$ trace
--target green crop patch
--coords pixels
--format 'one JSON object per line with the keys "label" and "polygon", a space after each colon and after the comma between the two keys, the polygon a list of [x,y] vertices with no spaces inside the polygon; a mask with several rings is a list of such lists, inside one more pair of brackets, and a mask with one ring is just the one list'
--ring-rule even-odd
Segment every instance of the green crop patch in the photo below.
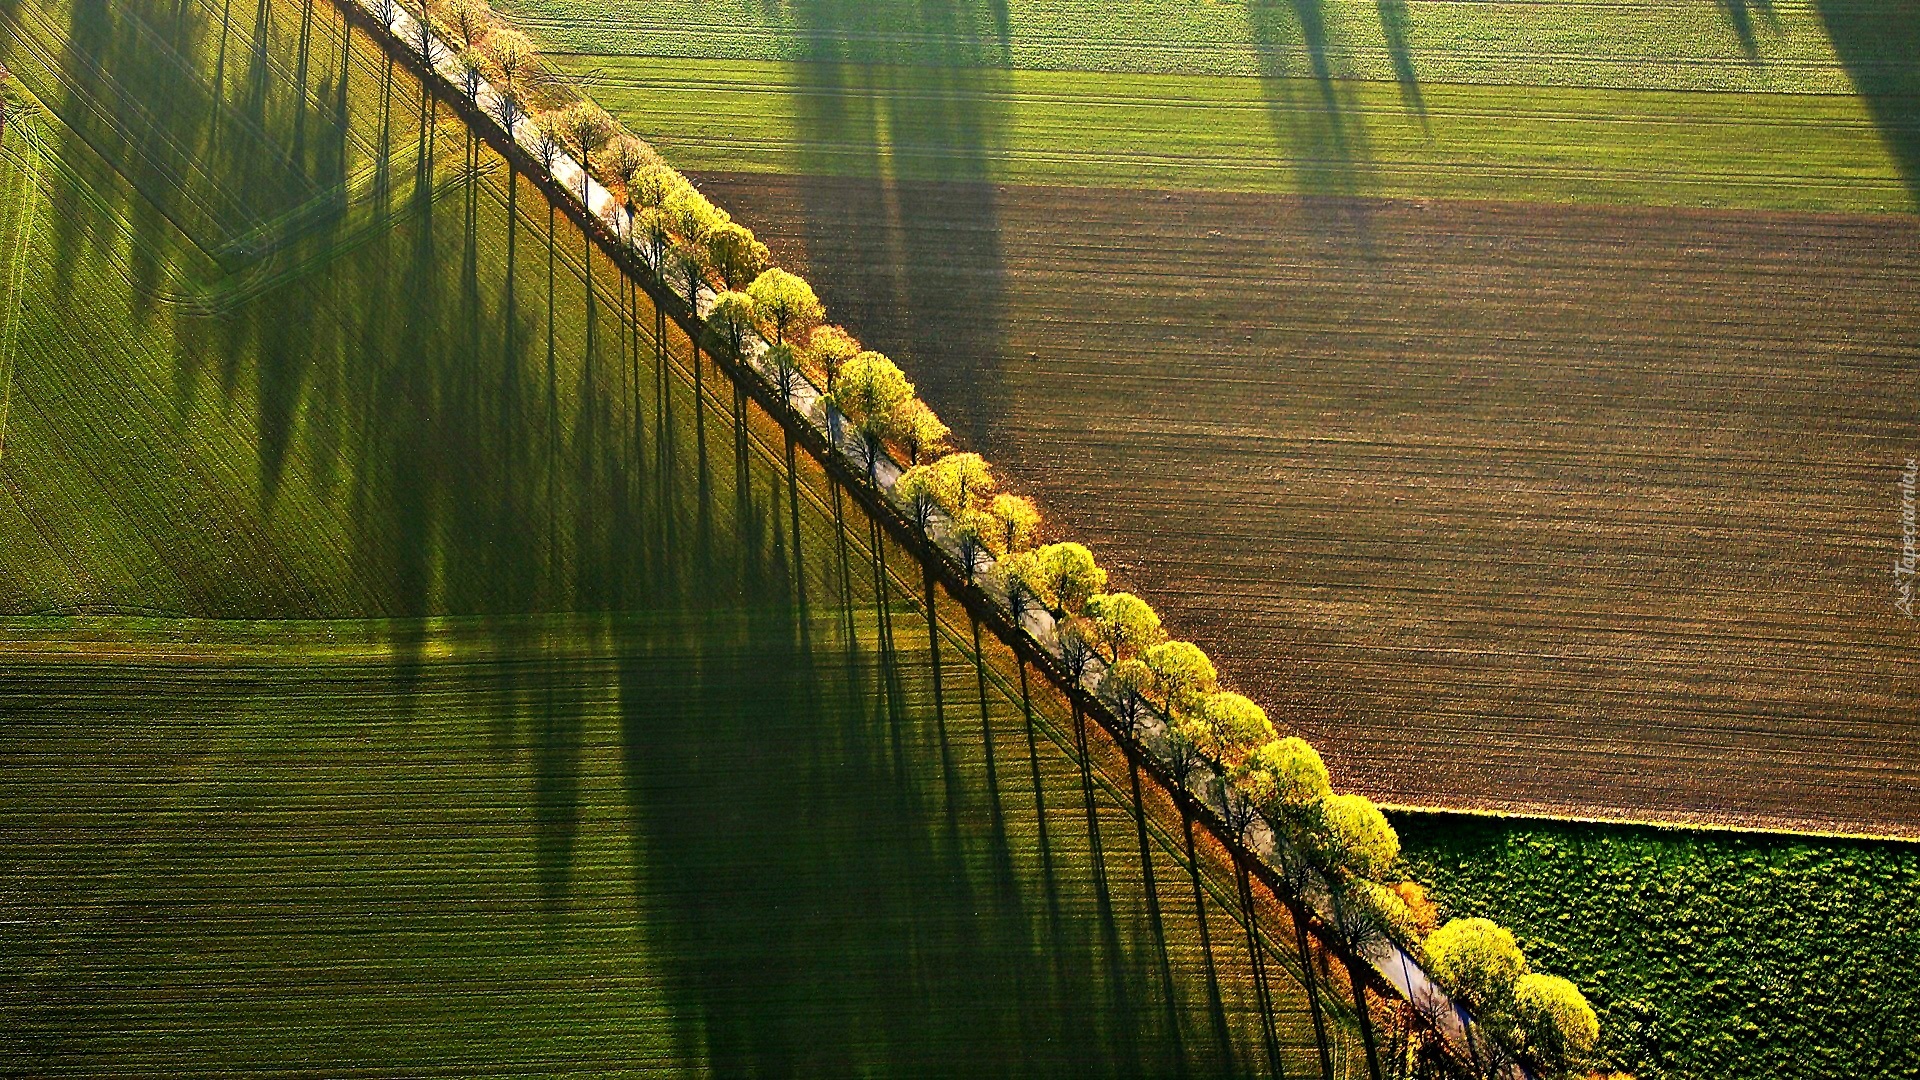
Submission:
{"label": "green crop patch", "polygon": [[1646,1080],[1712,1076],[1729,1080],[1908,1075],[1920,1067],[1920,1044],[1914,1034],[1920,1003],[1909,964],[1920,944],[1920,849],[1908,844],[1827,841],[1779,836],[1403,814],[1394,816],[1410,863],[1451,915],[1490,917],[1515,930],[1526,949],[1552,971],[1577,971],[1601,1019],[1601,1060]]}

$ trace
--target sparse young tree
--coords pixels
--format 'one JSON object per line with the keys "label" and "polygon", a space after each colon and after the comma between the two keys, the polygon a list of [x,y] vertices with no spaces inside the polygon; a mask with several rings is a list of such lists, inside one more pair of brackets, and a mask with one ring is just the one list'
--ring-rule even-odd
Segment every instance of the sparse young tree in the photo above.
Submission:
{"label": "sparse young tree", "polygon": [[605,147],[613,136],[615,129],[612,119],[600,106],[589,100],[581,100],[568,107],[562,115],[561,124],[563,133],[580,155],[581,176],[581,197],[583,204],[588,201],[592,156]]}
{"label": "sparse young tree", "polygon": [[483,69],[479,60],[471,50],[460,54],[457,59],[459,83],[462,91],[471,104],[478,104],[478,95],[485,78]]}
{"label": "sparse young tree", "polygon": [[472,49],[487,33],[492,21],[492,12],[484,0],[449,0],[446,6],[446,21],[459,37],[464,48]]}
{"label": "sparse young tree", "polygon": [[621,135],[611,142],[604,160],[604,165],[610,177],[618,181],[625,206],[631,213],[636,207],[634,187],[636,178],[643,169],[653,162],[652,156],[643,142],[629,135]]}
{"label": "sparse young tree", "polygon": [[1117,663],[1125,656],[1135,655],[1166,639],[1159,616],[1148,603],[1131,593],[1099,593],[1089,598],[1086,607],[1087,616],[1094,628],[1096,639],[1109,663]]}
{"label": "sparse young tree", "polygon": [[1137,735],[1145,711],[1146,697],[1153,684],[1153,674],[1144,661],[1136,657],[1128,657],[1110,667],[1100,686],[1102,696],[1112,706],[1117,717],[1125,724],[1129,735]]}
{"label": "sparse young tree", "polygon": [[564,148],[564,136],[560,115],[550,110],[541,113],[535,118],[534,150],[543,167],[550,173]]}
{"label": "sparse young tree", "polygon": [[424,15],[413,20],[410,43],[423,63],[430,68],[435,64],[442,54],[443,46],[433,28],[431,19]]}
{"label": "sparse young tree", "polygon": [[1426,970],[1442,987],[1474,1009],[1502,1013],[1509,1011],[1517,981],[1528,972],[1527,962],[1512,932],[1485,918],[1453,919],[1431,934],[1425,944]]}
{"label": "sparse young tree", "polygon": [[772,268],[759,275],[748,288],[764,323],[773,332],[769,335],[774,344],[791,342],[804,346],[824,316],[824,308],[811,287],[804,279],[779,268]]}
{"label": "sparse young tree", "polygon": [[951,430],[928,405],[916,398],[906,408],[900,426],[899,437],[908,452],[910,463],[918,464],[923,454],[931,455],[941,453],[946,449]]}
{"label": "sparse young tree", "polygon": [[805,348],[803,359],[823,376],[826,388],[830,393],[834,388],[841,368],[863,350],[859,342],[841,326],[829,325],[815,329]]}
{"label": "sparse young tree", "polygon": [[1081,619],[1071,619],[1058,623],[1056,637],[1060,658],[1075,685],[1080,685],[1092,663],[1097,657],[1091,635]]}
{"label": "sparse young tree", "polygon": [[1217,671],[1211,660],[1197,645],[1183,641],[1168,641],[1150,648],[1142,658],[1154,676],[1153,691],[1157,705],[1171,716],[1178,716],[1194,708],[1204,696],[1214,691],[1217,681]]}
{"label": "sparse young tree", "polygon": [[729,222],[716,228],[708,239],[709,255],[714,269],[727,289],[741,289],[761,275],[771,263],[771,256],[766,246],[757,240],[750,229],[736,222]]}
{"label": "sparse young tree", "polygon": [[501,71],[504,85],[504,96],[518,100],[522,93],[521,79],[533,65],[537,54],[530,39],[522,32],[509,28],[498,28],[487,34],[483,44],[485,53]]}
{"label": "sparse young tree", "polygon": [[715,341],[731,350],[736,356],[741,353],[745,335],[753,329],[755,322],[752,299],[745,294],[737,292],[723,292],[717,296],[706,319],[706,324]]}
{"label": "sparse young tree", "polygon": [[402,8],[397,0],[374,0],[373,10],[384,28],[391,30],[394,22]]}
{"label": "sparse young tree", "polygon": [[1041,520],[1036,505],[1026,497],[1003,493],[993,498],[986,511],[996,526],[993,536],[997,556],[1007,557],[1028,549],[1036,540]]}

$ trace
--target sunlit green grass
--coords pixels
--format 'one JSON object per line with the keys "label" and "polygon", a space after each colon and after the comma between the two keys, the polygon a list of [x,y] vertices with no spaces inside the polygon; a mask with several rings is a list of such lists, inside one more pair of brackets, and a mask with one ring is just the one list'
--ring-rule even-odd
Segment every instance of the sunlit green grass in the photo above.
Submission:
{"label": "sunlit green grass", "polygon": [[1073,186],[1869,211],[1910,210],[1912,197],[1864,102],[1850,95],[1793,95],[1428,84],[1423,113],[1412,112],[1391,83],[1236,78],[1031,71],[950,71],[847,65],[581,56],[561,62],[586,71],[592,93],[686,168]]}

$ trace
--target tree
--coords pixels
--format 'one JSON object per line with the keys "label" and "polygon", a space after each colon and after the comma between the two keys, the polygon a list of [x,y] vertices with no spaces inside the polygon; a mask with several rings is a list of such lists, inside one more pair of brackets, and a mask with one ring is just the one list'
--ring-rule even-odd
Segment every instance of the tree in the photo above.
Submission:
{"label": "tree", "polygon": [[604,148],[613,136],[615,129],[612,119],[600,106],[590,100],[581,100],[568,107],[561,116],[562,132],[580,154],[582,202],[588,202],[590,172],[592,156]]}
{"label": "tree", "polygon": [[486,35],[491,24],[492,12],[484,0],[449,0],[445,10],[448,23],[460,38],[464,48],[472,48]]}
{"label": "tree", "polygon": [[424,15],[413,21],[411,43],[422,62],[431,69],[441,54],[442,46],[432,26],[432,20]]}
{"label": "tree", "polygon": [[1274,818],[1289,817],[1331,796],[1329,772],[1317,751],[1303,739],[1290,737],[1265,742],[1248,755],[1241,768],[1240,784],[1263,812]]}
{"label": "tree", "polygon": [[652,152],[638,139],[626,134],[614,139],[609,146],[604,165],[610,177],[619,181],[623,200],[630,212],[635,209],[635,181],[641,170],[654,162]]}
{"label": "tree", "polygon": [[1378,880],[1390,871],[1399,856],[1400,846],[1397,835],[1376,805],[1364,795],[1346,794],[1327,797],[1321,804],[1319,841],[1331,869],[1342,869],[1369,880]]}
{"label": "tree", "polygon": [[928,466],[937,483],[937,493],[941,506],[951,517],[958,519],[978,512],[981,503],[988,499],[996,483],[988,463],[980,455],[967,453],[944,456]]}
{"label": "tree", "polygon": [[477,104],[479,91],[484,81],[484,72],[478,58],[469,50],[460,54],[457,59],[458,79],[461,89],[471,104]]}
{"label": "tree", "polygon": [[1112,706],[1116,714],[1125,724],[1130,735],[1137,734],[1147,695],[1153,684],[1153,674],[1143,661],[1136,657],[1129,657],[1110,667],[1100,686],[1101,694]]}
{"label": "tree", "polygon": [[531,40],[522,32],[509,28],[500,28],[492,31],[485,37],[484,50],[502,73],[506,96],[517,100],[520,94],[519,77],[530,69],[535,61],[536,53]]}
{"label": "tree", "polygon": [[397,0],[374,0],[373,10],[384,28],[391,30],[394,22],[402,8]]}
{"label": "tree", "polygon": [[663,218],[671,228],[671,219],[665,212],[665,207],[669,200],[677,191],[690,186],[683,176],[655,158],[643,166],[629,185],[629,200],[636,208],[661,210]]}
{"label": "tree", "polygon": [[910,463],[917,464],[923,454],[938,454],[946,449],[951,430],[924,402],[916,398],[906,406],[900,425],[899,437],[908,451]]}
{"label": "tree", "polygon": [[713,267],[727,289],[738,289],[764,272],[770,264],[771,256],[766,246],[757,240],[750,229],[735,222],[729,222],[716,228],[708,238],[709,256]]}
{"label": "tree", "polygon": [[860,343],[842,327],[831,325],[815,329],[805,347],[803,358],[823,376],[827,390],[832,391],[843,365],[862,351]]}
{"label": "tree", "polygon": [[1246,697],[1233,692],[1217,691],[1203,698],[1194,713],[1203,724],[1195,739],[1205,754],[1229,770],[1236,769],[1255,748],[1274,739],[1275,732],[1263,709]]}
{"label": "tree", "polygon": [[941,500],[936,489],[938,481],[930,466],[915,466],[905,471],[894,484],[894,495],[906,503],[911,518],[924,534],[930,529],[935,514],[939,508]]}
{"label": "tree", "polygon": [[1563,1073],[1576,1069],[1595,1046],[1599,1034],[1599,1019],[1585,997],[1573,983],[1557,976],[1530,973],[1519,976],[1513,986],[1514,1014],[1523,1042],[1547,1068]]}
{"label": "tree", "polygon": [[735,355],[740,355],[744,337],[754,326],[754,313],[752,299],[745,294],[737,292],[723,292],[717,296],[706,319],[706,325],[716,340],[731,349]]}
{"label": "tree", "polygon": [[1036,598],[1059,620],[1082,610],[1088,598],[1102,589],[1106,581],[1106,571],[1098,566],[1089,550],[1078,543],[1064,542],[1040,547],[1031,553],[1035,574],[1033,582]]}
{"label": "tree", "polygon": [[1030,547],[1035,542],[1041,519],[1036,506],[1030,499],[1012,494],[995,495],[985,511],[997,526],[993,538],[999,557],[1011,556]]}
{"label": "tree", "polygon": [[[698,312],[698,296],[710,268],[707,241],[713,231],[728,222],[729,217],[688,183],[667,194],[662,206],[676,238],[672,246],[670,265],[685,288],[689,311]],[[759,296],[753,296],[757,313],[764,315]]]}
{"label": "tree", "polygon": [[1527,962],[1511,932],[1485,918],[1452,919],[1429,936],[1425,944],[1427,971],[1442,987],[1475,1009],[1503,1012],[1511,1005],[1516,981],[1527,972]]}
{"label": "tree", "polygon": [[545,169],[550,172],[564,148],[564,138],[560,116],[554,111],[541,112],[535,119],[534,151]]}
{"label": "tree", "polygon": [[1094,628],[1097,642],[1104,648],[1106,659],[1111,663],[1118,663],[1124,655],[1134,655],[1165,640],[1165,634],[1158,615],[1147,602],[1131,593],[1099,593],[1089,598],[1086,607],[1087,615]]}
{"label": "tree", "polygon": [[813,330],[824,317],[824,309],[810,285],[802,278],[776,267],[768,270],[756,277],[748,289],[765,324],[772,329],[771,340],[777,344],[791,342],[804,346]]}
{"label": "tree", "polygon": [[1154,694],[1161,709],[1171,715],[1179,714],[1192,707],[1205,695],[1213,691],[1217,682],[1217,672],[1213,663],[1199,647],[1189,642],[1169,641],[1150,648],[1143,658],[1154,677]]}
{"label": "tree", "polygon": [[830,403],[853,422],[862,439],[866,454],[870,482],[877,483],[879,458],[884,440],[890,436],[901,408],[915,396],[913,386],[895,364],[883,354],[869,350],[861,353],[845,364],[836,388],[829,396]]}
{"label": "tree", "polygon": [[776,387],[783,398],[791,401],[799,372],[795,351],[790,345],[778,344],[767,347],[763,356],[763,361],[774,368]]}

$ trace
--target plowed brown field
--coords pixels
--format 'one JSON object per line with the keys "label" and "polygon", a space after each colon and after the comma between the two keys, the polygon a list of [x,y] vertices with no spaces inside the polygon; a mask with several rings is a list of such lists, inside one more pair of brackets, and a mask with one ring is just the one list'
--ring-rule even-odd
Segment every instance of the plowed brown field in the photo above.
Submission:
{"label": "plowed brown field", "polygon": [[1466,203],[1346,202],[1277,197],[939,185],[737,175],[706,177],[714,194],[806,266],[834,310],[875,346],[895,352],[966,439],[1039,494],[1055,522],[1084,540],[1286,721],[1326,748],[1338,779],[1394,803],[1920,835],[1920,624],[1895,610],[1891,568],[1902,529],[1897,474],[1920,444],[1920,224],[1909,218]]}

